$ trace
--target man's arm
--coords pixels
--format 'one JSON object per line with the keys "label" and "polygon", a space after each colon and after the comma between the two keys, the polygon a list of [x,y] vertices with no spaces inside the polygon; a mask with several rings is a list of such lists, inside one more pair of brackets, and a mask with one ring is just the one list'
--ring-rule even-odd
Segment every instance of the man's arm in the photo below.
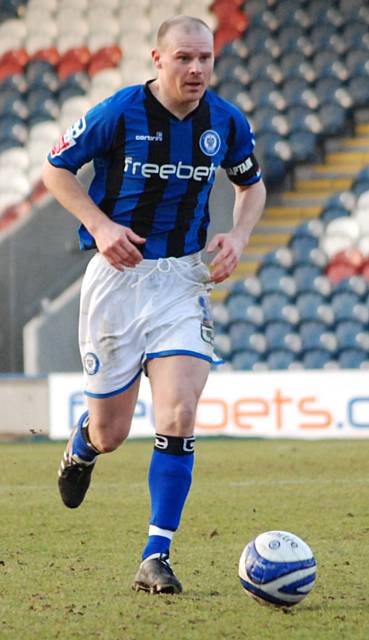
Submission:
{"label": "man's arm", "polygon": [[74,174],[67,170],[54,166],[47,160],[44,165],[42,177],[46,187],[62,205],[66,209],[76,217],[87,229],[94,238],[98,249],[111,265],[122,272],[125,267],[133,267],[142,260],[142,255],[134,245],[144,243],[145,239],[140,237],[130,229],[114,222],[108,218],[104,212],[100,210],[87,194]]}
{"label": "man's arm", "polygon": [[211,281],[215,283],[219,283],[225,280],[236,268],[245,247],[248,243],[252,232],[263,212],[266,198],[266,190],[263,182],[261,180],[256,183],[248,187],[242,187],[235,184],[235,200],[233,212],[233,227],[228,233],[222,234],[216,234],[208,244],[207,251],[210,252],[220,249],[217,254],[210,264],[212,272]]}

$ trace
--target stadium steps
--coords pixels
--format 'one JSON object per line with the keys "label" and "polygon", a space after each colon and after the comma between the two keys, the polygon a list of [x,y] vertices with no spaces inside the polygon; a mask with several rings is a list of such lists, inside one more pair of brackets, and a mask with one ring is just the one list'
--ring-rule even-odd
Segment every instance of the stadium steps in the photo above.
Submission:
{"label": "stadium steps", "polygon": [[335,146],[334,151],[328,152],[323,163],[309,165],[297,170],[294,189],[281,194],[272,205],[267,207],[261,220],[258,224],[236,270],[226,282],[217,286],[212,295],[213,301],[222,301],[227,294],[229,286],[234,282],[255,274],[259,265],[265,254],[287,244],[296,226],[310,219],[318,216],[326,200],[335,193],[349,189],[355,177],[369,162],[369,122],[356,124],[353,137],[340,139]]}

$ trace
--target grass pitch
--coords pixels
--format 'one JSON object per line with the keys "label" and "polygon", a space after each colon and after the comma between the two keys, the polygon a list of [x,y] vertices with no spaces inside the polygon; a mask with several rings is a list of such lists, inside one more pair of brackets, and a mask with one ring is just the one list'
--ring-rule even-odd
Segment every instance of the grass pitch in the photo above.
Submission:
{"label": "grass pitch", "polygon": [[[32,443],[0,444],[0,640],[37,640],[99,638],[110,640],[151,640],[158,637],[168,640],[280,640],[286,636],[291,640],[367,640],[369,636],[369,579],[368,575],[369,539],[369,441],[301,442],[292,441],[198,440],[196,447],[196,465],[192,490],[185,510],[181,529],[175,536],[172,555],[173,568],[184,585],[184,594],[179,596],[152,596],[131,591],[131,584],[146,536],[149,507],[146,473],[152,447],[152,442],[128,442],[118,451],[99,459],[86,501],[78,510],[68,510],[62,505],[56,488],[56,475],[64,444]],[[318,579],[313,591],[302,603],[288,612],[259,605],[245,594],[238,580],[238,559],[245,544],[258,533],[275,528],[291,531],[304,538],[314,550],[318,564]]]}

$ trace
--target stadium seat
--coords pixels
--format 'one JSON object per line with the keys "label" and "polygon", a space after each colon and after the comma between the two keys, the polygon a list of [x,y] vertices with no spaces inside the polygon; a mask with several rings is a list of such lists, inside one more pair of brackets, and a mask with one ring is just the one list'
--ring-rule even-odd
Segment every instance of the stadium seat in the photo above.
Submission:
{"label": "stadium seat", "polygon": [[321,348],[323,348],[333,353],[336,351],[337,345],[337,340],[335,335],[332,331],[327,331],[327,326],[322,322],[315,320],[307,320],[301,322],[299,329],[299,333],[301,340],[303,350]]}
{"label": "stadium seat", "polygon": [[54,120],[58,118],[59,114],[59,106],[54,94],[47,90],[37,88],[29,92],[27,96],[27,105],[29,112],[29,118],[28,125],[31,127],[38,122],[41,122],[45,120]]}
{"label": "stadium seat", "polygon": [[286,318],[286,308],[289,304],[289,298],[287,295],[280,293],[267,293],[262,296],[260,304],[263,311],[264,318],[265,322],[273,320],[280,320]]}
{"label": "stadium seat", "polygon": [[310,258],[311,254],[314,249],[318,248],[319,244],[319,240],[313,236],[303,235],[295,235],[297,236],[292,236],[288,243],[288,247],[292,250],[294,258],[294,262],[297,263],[305,262],[307,263],[311,262]]}
{"label": "stadium seat", "polygon": [[267,354],[266,361],[268,368],[272,370],[282,370],[289,369],[296,360],[296,355],[291,351],[287,349],[276,349],[271,351]]}
{"label": "stadium seat", "polygon": [[305,369],[321,369],[326,368],[327,365],[333,365],[337,362],[332,358],[332,353],[329,351],[322,348],[316,348],[314,349],[309,349],[305,351],[302,358],[302,362]]}
{"label": "stadium seat", "polygon": [[360,274],[341,280],[340,282],[335,284],[334,288],[334,292],[352,292],[358,297],[359,301],[363,301],[368,293],[369,285],[368,281]]}
{"label": "stadium seat", "polygon": [[231,359],[232,368],[235,370],[253,370],[258,363],[263,362],[263,356],[259,353],[255,351],[250,349],[251,350],[245,350],[239,351],[234,354]]}
{"label": "stadium seat", "polygon": [[347,209],[342,207],[334,206],[329,207],[326,206],[323,210],[320,215],[321,220],[326,224],[337,218],[347,217],[348,213]]}
{"label": "stadium seat", "polygon": [[[321,307],[325,308],[324,306],[327,299],[321,294],[316,291],[307,290],[302,292],[297,295],[295,302],[298,312],[300,316],[301,320],[315,319],[318,320],[320,319],[324,321],[324,311],[321,311]],[[326,312],[327,319],[329,316],[328,312]]]}
{"label": "stadium seat", "polygon": [[361,251],[355,248],[353,248],[351,243],[348,249],[336,251],[332,254],[332,258],[327,265],[325,269],[326,274],[332,282],[338,283],[342,280],[361,273],[363,268],[363,257]]}
{"label": "stadium seat", "polygon": [[347,369],[357,369],[368,363],[368,354],[365,350],[358,348],[351,348],[347,349],[344,349],[339,353],[338,358],[339,363],[342,368]]}
{"label": "stadium seat", "polygon": [[23,145],[26,141],[28,136],[28,131],[27,126],[23,123],[22,119],[15,116],[6,116],[0,119],[0,149],[2,144],[6,141],[12,144],[9,146],[19,146]]}
{"label": "stadium seat", "polygon": [[315,134],[310,131],[292,131],[288,137],[288,141],[292,152],[292,157],[295,163],[299,163],[314,162],[317,154],[316,147],[317,139]]}
{"label": "stadium seat", "polygon": [[74,97],[80,96],[84,96],[88,91],[90,87],[90,79],[86,72],[82,70],[78,72],[67,75],[60,81],[59,92],[59,103],[62,104],[67,100]]}
{"label": "stadium seat", "polygon": [[275,250],[269,252],[264,255],[262,264],[267,265],[272,265],[282,266],[286,271],[287,275],[293,264],[293,254],[291,250],[286,247],[282,247]]}
{"label": "stadium seat", "polygon": [[107,46],[106,44],[100,47],[92,56],[88,68],[88,72],[91,78],[97,73],[103,70],[112,68],[118,66],[122,56],[121,48],[116,45]]}
{"label": "stadium seat", "polygon": [[260,265],[260,266],[257,272],[257,276],[259,279],[262,289],[263,293],[280,290],[280,283],[281,279],[287,275],[287,271],[283,266],[274,264],[267,264],[269,263]]}
{"label": "stadium seat", "polygon": [[228,297],[225,303],[229,314],[230,321],[242,320],[246,320],[247,316],[247,311],[249,307],[255,303],[255,298],[245,293],[236,293]]}
{"label": "stadium seat", "polygon": [[344,108],[338,104],[332,103],[323,103],[318,110],[318,115],[322,125],[322,130],[325,135],[335,136],[342,135],[346,128],[346,112]]}
{"label": "stadium seat", "polygon": [[297,333],[295,333],[294,328],[289,322],[280,320],[281,321],[272,321],[265,324],[264,331],[267,350],[284,349],[288,349],[296,353],[300,351],[301,347],[301,340]]}
{"label": "stadium seat", "polygon": [[342,320],[337,323],[335,329],[335,333],[337,340],[338,348],[342,350],[343,349],[347,349],[356,348],[361,346],[360,341],[360,334],[362,334],[364,330],[364,326],[360,322],[350,319],[348,320]]}
{"label": "stadium seat", "polygon": [[233,352],[247,348],[250,338],[254,334],[259,333],[256,325],[250,322],[244,321],[234,321],[229,326],[229,334],[231,342],[232,350]]}
{"label": "stadium seat", "polygon": [[347,290],[338,290],[332,294],[331,301],[331,305],[335,315],[336,322],[343,320],[347,320],[352,318],[352,311],[355,305],[359,304],[360,298],[355,292]]}
{"label": "stadium seat", "polygon": [[301,293],[305,291],[314,291],[317,285],[315,283],[316,279],[321,276],[322,272],[321,268],[310,263],[303,263],[296,265],[292,273],[295,282],[296,288],[296,292]]}

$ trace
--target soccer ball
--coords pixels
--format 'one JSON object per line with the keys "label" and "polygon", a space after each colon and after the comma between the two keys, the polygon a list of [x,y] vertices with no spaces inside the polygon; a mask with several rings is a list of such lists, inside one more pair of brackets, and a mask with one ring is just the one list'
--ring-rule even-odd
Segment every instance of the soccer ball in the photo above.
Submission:
{"label": "soccer ball", "polygon": [[259,535],[246,546],[241,555],[239,563],[239,576],[246,593],[262,604],[269,604],[282,607],[290,607],[300,602],[311,590],[316,578],[317,564],[310,547],[301,539],[292,533],[281,531],[269,531]]}

